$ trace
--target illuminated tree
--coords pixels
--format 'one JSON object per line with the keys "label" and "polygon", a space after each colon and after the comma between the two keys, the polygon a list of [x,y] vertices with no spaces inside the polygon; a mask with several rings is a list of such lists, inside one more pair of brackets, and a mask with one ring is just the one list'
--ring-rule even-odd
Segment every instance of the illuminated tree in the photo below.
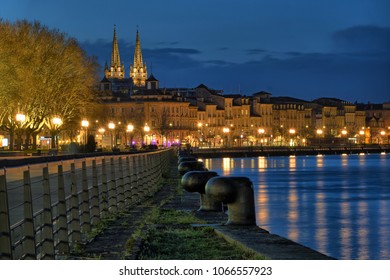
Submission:
{"label": "illuminated tree", "polygon": [[[31,138],[35,141],[37,134],[45,127],[49,130],[54,130],[52,121],[53,117],[60,117],[65,127],[79,119],[88,111],[92,111],[91,107],[95,105],[93,90],[97,76],[97,64],[94,59],[89,58],[79,46],[75,39],[71,38],[57,30],[51,30],[37,22],[31,23],[24,21],[19,21],[15,23],[0,21],[0,74],[1,78],[0,83],[0,124],[2,129],[13,135],[17,128],[24,133],[27,144]],[[26,120],[22,123],[16,123],[15,116],[19,111],[26,115]],[[13,144],[11,139],[11,149]],[[37,146],[34,141],[33,146]]]}

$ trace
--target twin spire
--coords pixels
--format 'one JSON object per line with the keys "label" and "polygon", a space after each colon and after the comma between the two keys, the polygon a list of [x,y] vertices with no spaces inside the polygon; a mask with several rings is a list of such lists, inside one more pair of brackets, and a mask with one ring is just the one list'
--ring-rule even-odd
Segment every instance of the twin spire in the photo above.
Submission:
{"label": "twin spire", "polygon": [[[138,30],[137,28],[136,39],[134,54],[134,61],[132,66],[130,66],[130,78],[132,78],[135,86],[141,87],[145,86],[145,82],[147,77],[147,72],[146,65],[143,61],[141,48],[139,34]],[[116,27],[114,24],[114,31],[112,47],[111,62],[110,69],[106,62],[105,69],[105,78],[112,78],[123,79],[125,76],[124,63],[121,64],[118,44],[116,34]]]}

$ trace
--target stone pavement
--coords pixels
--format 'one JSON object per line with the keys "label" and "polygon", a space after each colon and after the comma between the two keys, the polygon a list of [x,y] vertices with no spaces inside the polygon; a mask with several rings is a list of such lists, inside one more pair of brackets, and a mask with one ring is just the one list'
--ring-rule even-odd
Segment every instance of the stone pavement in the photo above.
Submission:
{"label": "stone pavement", "polygon": [[[130,238],[134,233],[143,224],[145,219],[152,210],[159,207],[163,209],[174,209],[194,212],[197,217],[207,222],[207,226],[213,227],[216,233],[228,241],[246,249],[254,251],[264,256],[268,259],[277,260],[326,260],[332,258],[311,249],[279,236],[268,232],[256,226],[227,226],[223,224],[227,221],[227,215],[221,210],[221,212],[204,212],[196,211],[199,207],[199,194],[195,193],[190,193],[183,190],[182,194],[178,195],[179,183],[179,177],[177,174],[177,168],[173,167],[171,173],[171,178],[167,179],[160,191],[140,204],[133,207],[120,215],[117,219],[112,221],[107,224],[107,228],[90,242],[84,246],[83,250],[76,255],[68,256],[68,259],[104,259],[108,260],[131,259],[137,259],[137,248],[139,249],[139,241]],[[127,251],[132,251],[134,255],[126,255]],[[193,225],[196,226],[206,226],[204,225]]]}

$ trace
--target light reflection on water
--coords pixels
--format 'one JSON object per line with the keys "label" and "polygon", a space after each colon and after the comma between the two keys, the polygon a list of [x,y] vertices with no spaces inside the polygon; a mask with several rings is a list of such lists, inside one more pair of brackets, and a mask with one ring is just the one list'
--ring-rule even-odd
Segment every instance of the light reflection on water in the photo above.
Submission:
{"label": "light reflection on water", "polygon": [[205,159],[205,165],[209,170],[216,171],[221,175],[238,176],[248,176],[254,184],[256,198],[257,222],[259,226],[268,230],[273,233],[286,237],[338,259],[390,259],[390,179],[389,175],[390,155],[337,155],[329,156],[285,157],[222,159]]}

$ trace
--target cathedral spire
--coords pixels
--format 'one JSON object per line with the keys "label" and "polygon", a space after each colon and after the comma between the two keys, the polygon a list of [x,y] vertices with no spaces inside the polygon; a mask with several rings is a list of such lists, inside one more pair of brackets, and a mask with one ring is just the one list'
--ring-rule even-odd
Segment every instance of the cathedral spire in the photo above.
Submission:
{"label": "cathedral spire", "polygon": [[116,34],[116,25],[114,25],[114,31],[112,47],[111,62],[111,66],[119,66],[120,64],[120,57],[118,44]]}
{"label": "cathedral spire", "polygon": [[117,38],[116,33],[116,25],[114,25],[114,30],[112,46],[111,61],[110,68],[106,70],[105,69],[105,74],[106,78],[117,78],[121,79],[124,78],[124,65],[121,65],[119,50]]}
{"label": "cathedral spire", "polygon": [[139,87],[145,86],[145,82],[147,77],[146,63],[145,65],[143,62],[141,47],[139,33],[138,28],[137,26],[136,38],[134,54],[134,60],[133,64],[130,68],[130,76],[133,80],[134,84]]}

